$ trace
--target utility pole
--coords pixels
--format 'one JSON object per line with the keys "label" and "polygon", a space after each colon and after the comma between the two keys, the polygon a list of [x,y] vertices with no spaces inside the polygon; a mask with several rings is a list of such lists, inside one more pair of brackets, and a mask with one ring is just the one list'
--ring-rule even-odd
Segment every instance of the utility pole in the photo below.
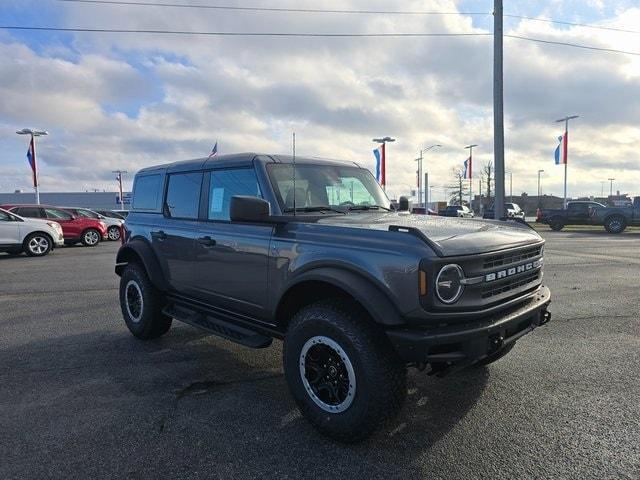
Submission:
{"label": "utility pole", "polygon": [[36,130],[28,128],[24,128],[21,130],[15,132],[20,135],[30,135],[30,142],[27,155],[32,171],[33,184],[35,192],[36,204],[40,205],[39,189],[38,172],[36,154],[36,146],[35,137],[48,135],[48,132],[43,130]]}
{"label": "utility pole", "polygon": [[567,208],[567,176],[568,154],[568,128],[569,120],[571,120],[579,117],[578,115],[568,116],[561,119],[556,120],[556,122],[565,122],[565,129],[563,146],[564,150],[561,154],[564,160],[564,193],[563,208]]}
{"label": "utility pole", "polygon": [[111,171],[116,174],[116,180],[118,181],[119,185],[119,198],[120,202],[121,210],[124,210],[123,187],[122,189],[122,175],[128,173],[127,171],[121,170]]}
{"label": "utility pole", "polygon": [[426,213],[426,209],[428,209],[429,199],[428,188],[429,190],[429,176],[428,172],[424,172],[424,179],[425,199],[425,206],[424,204],[425,209],[425,213]]}
{"label": "utility pole", "polygon": [[510,202],[513,203],[513,199],[512,184],[512,171],[509,172],[510,178]]}
{"label": "utility pole", "polygon": [[504,152],[504,130],[503,91],[503,4],[502,0],[494,0],[494,66],[493,77],[494,123],[495,191],[494,216],[495,220],[503,217],[505,213],[504,206],[504,197],[505,191],[504,187],[505,175]]}
{"label": "utility pole", "polygon": [[608,178],[608,179],[610,182],[610,197],[614,196],[613,195],[613,181],[616,179],[614,178]]}

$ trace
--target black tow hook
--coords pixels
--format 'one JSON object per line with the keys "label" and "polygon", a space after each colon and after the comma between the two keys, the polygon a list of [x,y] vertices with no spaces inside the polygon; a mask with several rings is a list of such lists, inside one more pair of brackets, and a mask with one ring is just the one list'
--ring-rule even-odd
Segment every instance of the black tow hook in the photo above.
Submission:
{"label": "black tow hook", "polygon": [[540,326],[542,326],[548,323],[551,319],[551,312],[547,310],[546,309],[543,313],[542,311],[540,322]]}

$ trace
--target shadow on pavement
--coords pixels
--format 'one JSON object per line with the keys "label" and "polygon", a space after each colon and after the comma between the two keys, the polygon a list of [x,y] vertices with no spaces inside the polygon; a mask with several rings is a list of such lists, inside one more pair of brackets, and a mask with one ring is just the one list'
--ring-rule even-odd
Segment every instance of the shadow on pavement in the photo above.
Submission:
{"label": "shadow on pavement", "polygon": [[424,475],[418,460],[465,417],[481,396],[489,377],[488,369],[471,369],[440,379],[411,370],[407,403],[398,418],[372,438],[359,445],[340,445],[321,436],[301,418],[288,393],[282,373],[279,341],[269,349],[251,350],[238,347],[182,325],[157,341],[139,342],[126,331],[93,331],[88,333],[48,338],[0,350],[0,377],[4,397],[0,405],[4,434],[13,441],[0,447],[2,477],[87,476],[108,472],[111,476],[148,478],[185,476],[194,477],[247,478],[286,475],[290,478],[313,478],[347,476],[412,478]]}

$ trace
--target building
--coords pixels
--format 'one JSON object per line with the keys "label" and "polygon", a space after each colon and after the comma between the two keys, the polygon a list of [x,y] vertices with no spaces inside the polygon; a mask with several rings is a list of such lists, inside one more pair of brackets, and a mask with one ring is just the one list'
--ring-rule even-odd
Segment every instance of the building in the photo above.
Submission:
{"label": "building", "polygon": [[[40,204],[71,207],[83,207],[91,209],[122,209],[119,200],[119,194],[112,192],[50,192],[48,193],[40,192]],[[35,193],[31,192],[22,192],[18,191],[13,193],[0,193],[0,205],[7,204],[35,204]],[[125,202],[123,207],[128,210],[131,197],[130,191],[123,194]]]}

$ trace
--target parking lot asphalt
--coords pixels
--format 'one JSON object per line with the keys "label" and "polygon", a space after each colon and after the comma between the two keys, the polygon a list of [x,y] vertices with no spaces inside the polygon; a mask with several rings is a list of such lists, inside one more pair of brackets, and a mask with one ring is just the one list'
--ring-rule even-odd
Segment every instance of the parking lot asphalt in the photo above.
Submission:
{"label": "parking lot asphalt", "polygon": [[407,402],[397,421],[362,444],[345,446],[321,437],[300,417],[288,393],[282,373],[280,341],[263,350],[245,349],[177,322],[163,339],[142,343],[131,336],[122,321],[118,302],[118,279],[112,271],[118,244],[104,243],[95,248],[66,247],[45,258],[0,256],[0,479],[13,478],[432,478],[640,478],[640,233],[566,232],[542,232],[548,241],[545,253],[545,282],[553,292],[553,322],[520,340],[511,354],[487,368],[473,368],[439,379],[411,369]]}

